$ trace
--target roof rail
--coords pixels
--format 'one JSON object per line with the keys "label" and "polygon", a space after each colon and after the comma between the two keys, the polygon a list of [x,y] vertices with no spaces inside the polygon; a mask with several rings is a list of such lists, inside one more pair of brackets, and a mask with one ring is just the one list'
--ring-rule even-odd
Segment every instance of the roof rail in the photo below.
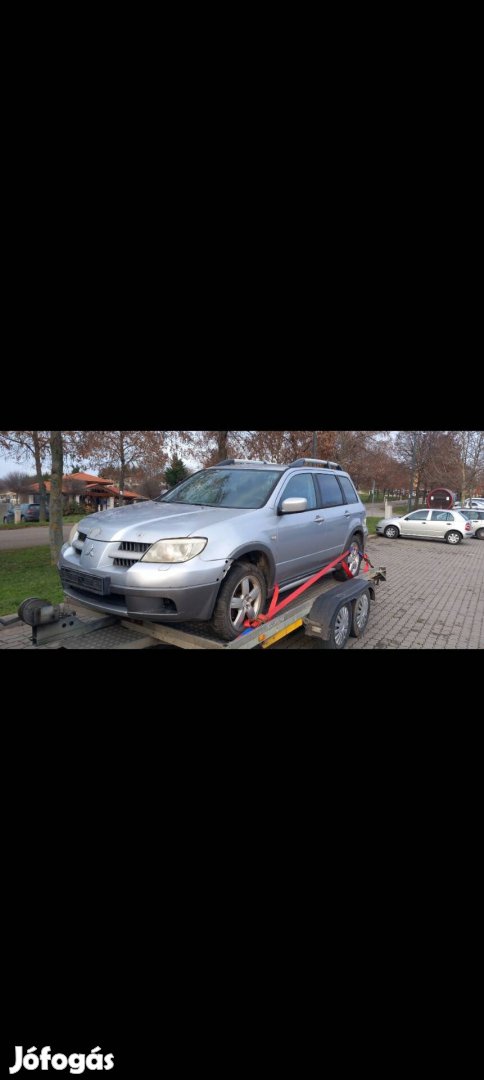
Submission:
{"label": "roof rail", "polygon": [[343,471],[343,467],[338,463],[320,459],[303,458],[293,461],[287,468],[300,468],[308,466],[308,465],[319,466],[323,468],[333,469],[339,471]]}
{"label": "roof rail", "polygon": [[233,465],[239,464],[258,465],[269,465],[274,464],[270,462],[265,460],[243,459],[235,459],[231,458],[217,463],[217,467]]}

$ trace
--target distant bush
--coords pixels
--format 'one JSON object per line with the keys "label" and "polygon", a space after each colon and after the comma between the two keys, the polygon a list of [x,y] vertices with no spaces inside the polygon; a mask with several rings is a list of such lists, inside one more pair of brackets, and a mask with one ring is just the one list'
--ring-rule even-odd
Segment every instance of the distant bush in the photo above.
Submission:
{"label": "distant bush", "polygon": [[63,510],[63,516],[73,516],[77,515],[80,517],[84,516],[87,512],[86,508],[82,505],[75,502],[66,505]]}

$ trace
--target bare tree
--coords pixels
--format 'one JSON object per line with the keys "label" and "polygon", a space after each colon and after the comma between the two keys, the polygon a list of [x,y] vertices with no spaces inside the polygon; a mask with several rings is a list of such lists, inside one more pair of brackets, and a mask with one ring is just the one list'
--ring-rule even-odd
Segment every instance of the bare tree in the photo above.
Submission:
{"label": "bare tree", "polygon": [[1,484],[1,489],[4,491],[13,491],[18,500],[21,495],[30,491],[32,482],[32,478],[27,474],[21,472],[13,471],[2,478]]}
{"label": "bare tree", "polygon": [[449,433],[442,431],[398,431],[396,439],[396,448],[401,461],[405,463],[409,469],[410,487],[410,501],[409,508],[411,509],[414,491],[417,506],[420,498],[424,498],[425,492],[438,484],[443,484],[447,486],[450,481],[452,451],[451,442],[448,438]]}
{"label": "bare tree", "polygon": [[484,431],[459,431],[453,433],[455,437],[459,458],[461,493],[462,500],[467,496],[472,497],[475,493],[477,486],[481,483],[484,472]]}
{"label": "bare tree", "polygon": [[35,460],[36,478],[39,490],[39,520],[44,523],[46,519],[46,490],[42,470],[43,462],[48,450],[48,431],[0,431],[0,445],[19,462],[26,460],[31,457]]}
{"label": "bare tree", "polygon": [[207,467],[216,464],[233,456],[242,456],[248,454],[248,441],[253,432],[243,431],[221,431],[201,430],[190,432],[192,453]]}
{"label": "bare tree", "polygon": [[[119,487],[122,494],[130,468],[135,464],[143,466],[151,472],[163,471],[167,458],[164,442],[167,432],[159,431],[97,431],[91,432],[77,433],[79,437],[77,443],[78,448],[82,453],[83,457],[105,469],[116,468],[119,478]],[[121,494],[121,504],[124,502]]]}
{"label": "bare tree", "polygon": [[50,539],[51,563],[56,566],[63,543],[63,497],[62,493],[64,453],[63,448],[63,433],[59,431],[50,431],[50,437],[51,457],[52,461],[51,476],[50,523]]}

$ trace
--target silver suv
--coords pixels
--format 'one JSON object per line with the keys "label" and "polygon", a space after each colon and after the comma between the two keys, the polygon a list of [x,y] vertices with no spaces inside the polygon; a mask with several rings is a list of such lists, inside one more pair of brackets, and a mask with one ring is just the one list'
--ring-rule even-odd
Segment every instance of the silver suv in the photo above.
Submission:
{"label": "silver suv", "polygon": [[212,623],[215,633],[224,640],[233,640],[242,632],[246,619],[258,617],[277,583],[282,591],[295,587],[349,549],[348,563],[353,577],[358,575],[367,534],[366,511],[348,474],[336,463],[301,459],[288,466],[232,459],[194,475],[155,502],[139,504],[93,515],[75,527],[61,553],[59,568],[65,595],[103,612],[173,624],[194,620]]}

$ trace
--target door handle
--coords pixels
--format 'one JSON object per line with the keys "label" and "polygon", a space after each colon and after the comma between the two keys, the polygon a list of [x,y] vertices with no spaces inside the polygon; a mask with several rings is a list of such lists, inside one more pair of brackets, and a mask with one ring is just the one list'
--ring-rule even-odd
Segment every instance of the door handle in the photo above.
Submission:
{"label": "door handle", "polygon": [[318,516],[315,520],[317,524],[321,524],[324,523],[325,519],[321,517]]}

